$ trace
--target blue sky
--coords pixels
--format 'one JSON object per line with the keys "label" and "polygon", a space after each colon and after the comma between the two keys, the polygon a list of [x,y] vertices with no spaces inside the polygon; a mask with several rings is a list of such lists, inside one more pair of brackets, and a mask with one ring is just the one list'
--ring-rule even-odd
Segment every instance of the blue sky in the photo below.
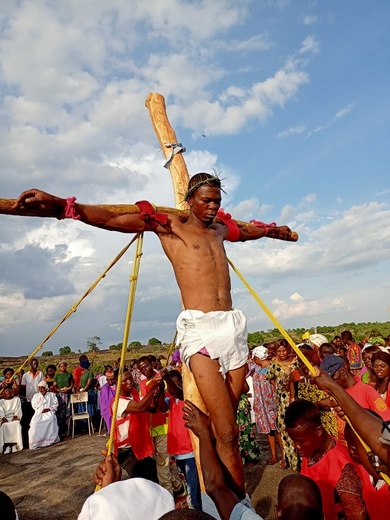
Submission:
{"label": "blue sky", "polygon": [[[185,159],[190,172],[217,170],[225,180],[224,206],[236,219],[257,219],[289,225],[301,235],[297,245],[269,240],[226,246],[230,257],[286,328],[389,319],[390,188],[389,183],[389,43],[390,8],[388,2],[245,0],[238,3],[231,0],[185,1],[66,1],[3,1],[0,17],[0,177],[2,198],[16,198],[22,190],[35,186],[61,196],[75,195],[81,203],[129,203],[146,198],[159,205],[174,205],[171,186],[144,102],[151,90],[165,96],[169,117],[178,137],[187,148]],[[74,222],[0,216],[0,354],[30,353],[131,237],[99,230]],[[87,337],[99,335],[105,347],[121,341],[133,251],[129,253],[43,349],[56,351],[64,344],[83,351]],[[170,342],[181,303],[172,272],[155,236],[147,235],[130,340],[146,341],[153,336]],[[234,304],[246,313],[250,332],[273,327],[233,273],[232,281]]]}

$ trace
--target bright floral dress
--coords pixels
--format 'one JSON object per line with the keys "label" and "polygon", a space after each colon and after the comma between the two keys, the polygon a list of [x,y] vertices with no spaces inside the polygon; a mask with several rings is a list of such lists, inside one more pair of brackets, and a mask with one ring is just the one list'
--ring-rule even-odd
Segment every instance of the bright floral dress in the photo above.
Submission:
{"label": "bright floral dress", "polygon": [[277,419],[277,429],[281,437],[284,454],[287,462],[292,470],[297,471],[298,467],[298,461],[297,454],[292,441],[286,431],[284,419],[285,417],[285,412],[290,403],[289,381],[290,373],[293,371],[298,369],[298,362],[295,360],[285,365],[282,364],[275,358],[268,367],[267,378],[270,380],[274,379],[276,384]]}
{"label": "bright floral dress", "polygon": [[263,368],[255,363],[251,363],[250,368],[252,374],[254,395],[253,410],[255,414],[256,426],[259,433],[267,434],[276,429],[276,418],[277,414],[275,390],[274,386],[270,382],[267,378],[267,375],[269,366]]}
{"label": "bright floral dress", "polygon": [[260,449],[255,439],[256,433],[256,426],[251,423],[251,408],[247,394],[242,394],[239,401],[236,421],[239,427],[239,447],[244,466],[246,464],[257,462],[260,458]]}

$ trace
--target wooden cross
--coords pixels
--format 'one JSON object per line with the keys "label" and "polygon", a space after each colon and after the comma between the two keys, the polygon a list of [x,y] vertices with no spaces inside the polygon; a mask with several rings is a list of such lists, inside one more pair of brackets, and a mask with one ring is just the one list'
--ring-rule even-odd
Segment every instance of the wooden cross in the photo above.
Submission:
{"label": "wooden cross", "polygon": [[[166,112],[165,102],[162,95],[155,93],[150,93],[146,101],[146,107],[148,108],[152,123],[163,153],[167,159],[172,155],[172,145],[177,142],[176,135],[169,122]],[[179,215],[182,220],[187,220],[189,212],[188,205],[183,199],[188,187],[189,176],[185,162],[181,153],[173,154],[169,167],[173,184],[176,208],[157,206],[157,212]],[[0,198],[0,214],[47,217],[57,216],[52,211],[32,208],[13,209],[16,199],[8,199]],[[203,411],[207,412],[189,368],[183,365],[183,380],[185,397],[191,401]],[[118,215],[129,213],[139,213],[139,207],[135,205],[123,204],[112,205],[103,203],[101,206]],[[200,477],[202,481],[199,462],[197,438],[190,431]],[[298,241],[298,235],[293,231],[288,241]],[[248,222],[236,221],[239,227],[248,226]],[[284,238],[270,235],[273,238],[287,240]]]}

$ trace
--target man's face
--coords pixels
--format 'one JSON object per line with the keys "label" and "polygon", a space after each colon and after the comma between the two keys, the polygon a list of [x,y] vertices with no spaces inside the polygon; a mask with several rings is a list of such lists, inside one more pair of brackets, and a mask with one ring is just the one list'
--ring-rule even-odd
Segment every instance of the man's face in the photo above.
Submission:
{"label": "man's face", "polygon": [[302,457],[310,457],[314,456],[319,449],[321,444],[320,439],[321,427],[313,423],[308,423],[301,425],[298,423],[295,428],[287,428],[287,432],[290,437],[291,438],[298,453]]}
{"label": "man's face", "polygon": [[14,396],[14,392],[12,388],[6,388],[3,392],[1,396],[3,398],[7,400],[12,399]]}
{"label": "man's face", "polygon": [[36,372],[38,369],[38,361],[35,359],[33,359],[30,364],[31,370],[32,372]]}
{"label": "man's face", "polygon": [[43,386],[39,386],[38,389],[39,392],[43,395],[45,395],[47,392],[47,388]]}
{"label": "man's face", "polygon": [[153,368],[150,362],[148,361],[141,361],[137,366],[139,371],[148,379],[149,379],[154,376],[155,373]]}
{"label": "man's face", "polygon": [[51,367],[47,369],[47,375],[50,377],[48,378],[53,378],[55,374],[56,370],[53,368]]}
{"label": "man's face", "polygon": [[198,188],[192,197],[188,201],[192,212],[199,220],[206,224],[211,224],[213,221],[221,205],[221,191],[218,187],[203,186]]}
{"label": "man's face", "polygon": [[323,359],[328,356],[333,354],[333,349],[330,347],[326,346],[320,349],[321,355],[321,356]]}
{"label": "man's face", "polygon": [[134,387],[134,382],[131,373],[126,371],[125,373],[124,371],[121,387],[122,393],[126,395],[129,394]]}
{"label": "man's face", "polygon": [[113,372],[108,372],[110,373],[106,373],[106,379],[109,386],[114,386],[116,382],[115,380],[115,376]]}
{"label": "man's face", "polygon": [[336,382],[344,389],[348,387],[347,384],[345,374],[346,376],[346,371],[344,367],[342,367],[339,369],[331,376],[334,381]]}
{"label": "man's face", "polygon": [[66,363],[62,363],[59,365],[59,369],[61,373],[64,373],[67,369],[67,365]]}

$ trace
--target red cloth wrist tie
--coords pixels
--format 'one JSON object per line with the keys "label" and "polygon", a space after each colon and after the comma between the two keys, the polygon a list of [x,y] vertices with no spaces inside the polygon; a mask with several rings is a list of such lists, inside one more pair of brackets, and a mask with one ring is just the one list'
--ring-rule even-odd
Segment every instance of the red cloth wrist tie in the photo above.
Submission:
{"label": "red cloth wrist tie", "polygon": [[250,223],[257,227],[260,227],[265,228],[265,235],[266,237],[271,228],[276,228],[277,226],[278,225],[274,222],[267,224],[263,222],[255,220],[251,220]]}
{"label": "red cloth wrist tie", "polygon": [[66,198],[66,205],[60,217],[56,217],[60,220],[67,218],[71,218],[75,220],[80,220],[81,216],[78,214],[75,205],[76,197],[70,197]]}
{"label": "red cloth wrist tie", "polygon": [[139,215],[140,219],[151,224],[154,230],[156,230],[159,224],[165,225],[168,220],[168,215],[163,213],[156,212],[152,204],[148,201],[139,201],[134,203],[139,207],[140,211]]}
{"label": "red cloth wrist tie", "polygon": [[221,208],[217,213],[217,217],[227,226],[228,230],[227,236],[226,237],[228,241],[234,242],[238,241],[238,240],[240,236],[240,230],[237,224],[232,218],[230,214],[223,212],[225,211]]}

